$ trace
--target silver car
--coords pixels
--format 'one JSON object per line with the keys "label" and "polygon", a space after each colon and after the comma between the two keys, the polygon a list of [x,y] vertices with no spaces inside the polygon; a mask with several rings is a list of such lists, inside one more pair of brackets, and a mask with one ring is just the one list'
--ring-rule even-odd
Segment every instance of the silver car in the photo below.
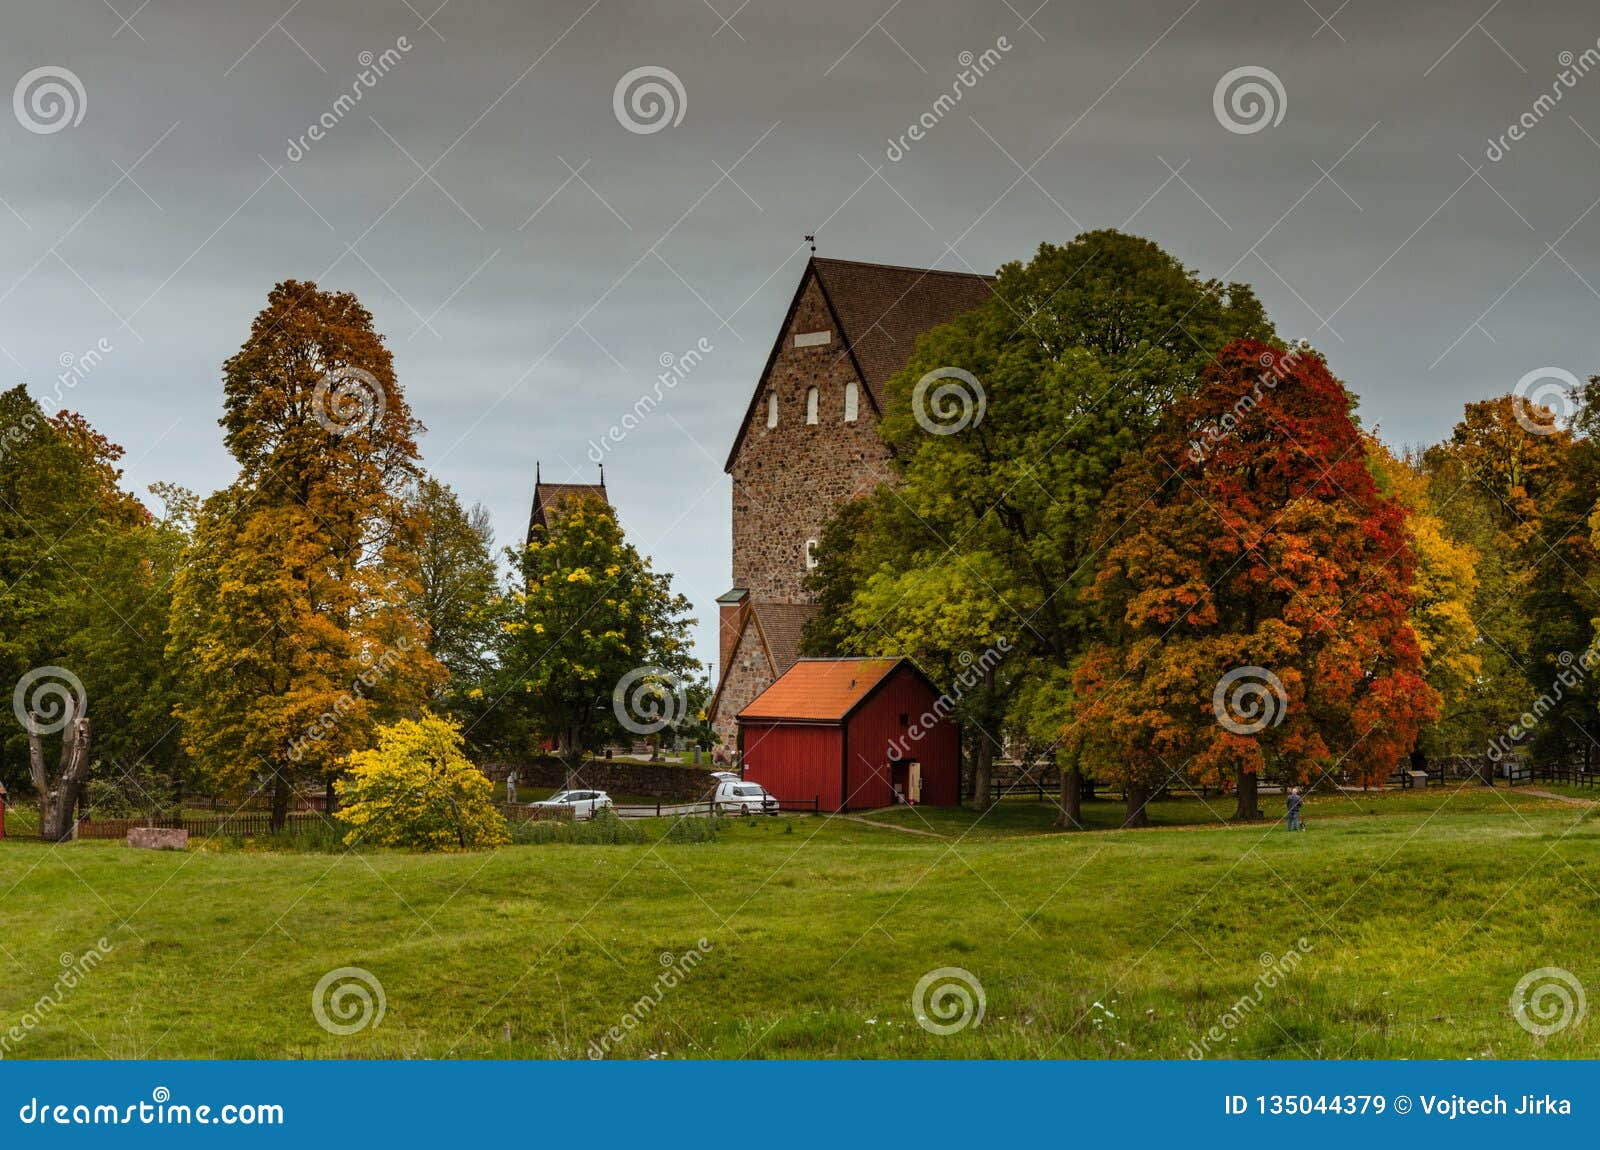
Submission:
{"label": "silver car", "polygon": [[571,790],[558,793],[545,800],[529,804],[534,807],[547,809],[551,808],[570,809],[575,820],[592,819],[598,810],[613,807],[613,801],[605,791],[591,790]]}

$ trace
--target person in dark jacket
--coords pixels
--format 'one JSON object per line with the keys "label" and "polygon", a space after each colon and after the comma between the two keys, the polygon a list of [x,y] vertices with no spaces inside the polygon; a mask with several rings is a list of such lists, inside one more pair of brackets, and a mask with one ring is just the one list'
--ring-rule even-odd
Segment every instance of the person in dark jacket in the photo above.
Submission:
{"label": "person in dark jacket", "polygon": [[1302,829],[1300,814],[1303,800],[1298,787],[1291,787],[1288,793],[1287,800],[1287,829],[1291,831],[1298,831]]}

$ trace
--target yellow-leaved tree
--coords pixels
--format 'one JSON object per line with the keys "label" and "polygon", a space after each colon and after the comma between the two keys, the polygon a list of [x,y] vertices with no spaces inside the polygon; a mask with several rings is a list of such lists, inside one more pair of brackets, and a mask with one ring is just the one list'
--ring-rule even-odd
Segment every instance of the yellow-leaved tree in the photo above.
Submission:
{"label": "yellow-leaved tree", "polygon": [[310,783],[330,784],[346,755],[368,746],[376,723],[416,712],[445,673],[428,649],[426,626],[415,613],[419,519],[405,495],[420,473],[414,420],[372,317],[354,296],[288,280],[274,288],[241,350],[224,364],[226,444],[240,466],[236,481],[204,502],[174,590],[168,650],[185,677],[178,712],[185,746],[215,788],[237,794],[270,788],[274,827],[282,827],[293,791]]}
{"label": "yellow-leaved tree", "polygon": [[1439,495],[1433,489],[1434,480],[1414,458],[1401,459],[1373,435],[1367,435],[1367,460],[1381,491],[1400,502],[1407,509],[1406,530],[1416,564],[1409,618],[1422,654],[1425,678],[1442,698],[1441,718],[1423,730],[1411,757],[1413,766],[1425,769],[1427,756],[1476,749],[1479,744],[1474,738],[1475,726],[1466,720],[1476,712],[1482,687],[1483,662],[1479,649],[1479,633],[1471,611],[1479,588],[1477,570],[1481,554],[1469,543],[1454,539],[1432,507]]}
{"label": "yellow-leaved tree", "polygon": [[425,712],[419,720],[405,719],[377,729],[375,747],[352,754],[347,761],[347,773],[335,783],[342,803],[337,817],[349,828],[344,840],[347,845],[365,844],[427,850],[459,850],[503,844],[510,838],[506,822],[494,805],[492,783],[464,754],[460,728],[453,721]]}

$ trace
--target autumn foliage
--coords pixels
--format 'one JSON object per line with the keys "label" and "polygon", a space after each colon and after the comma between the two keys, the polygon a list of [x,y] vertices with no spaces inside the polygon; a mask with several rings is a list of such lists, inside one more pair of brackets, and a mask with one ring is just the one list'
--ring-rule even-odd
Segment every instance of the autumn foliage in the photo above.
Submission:
{"label": "autumn foliage", "polygon": [[[1437,715],[1438,697],[1423,677],[1421,651],[1408,620],[1415,566],[1402,505],[1381,495],[1365,460],[1365,442],[1351,415],[1352,399],[1316,354],[1242,339],[1225,347],[1196,395],[1175,405],[1144,449],[1125,464],[1101,514],[1099,541],[1105,552],[1089,596],[1103,611],[1109,638],[1092,646],[1074,669],[1073,688],[1079,707],[1064,736],[1094,776],[1126,784],[1132,824],[1152,790],[1180,780],[1238,788],[1240,817],[1256,817],[1255,786],[1260,777],[1312,782],[1339,768],[1360,779],[1381,779],[1404,762],[1422,726]],[[1236,671],[1232,686],[1218,694],[1218,684]]]}
{"label": "autumn foliage", "polygon": [[274,288],[241,350],[224,365],[224,440],[240,466],[237,479],[204,502],[183,569],[175,581],[170,650],[186,675],[178,710],[186,749],[223,791],[270,790],[275,825],[282,825],[293,790],[330,781],[349,754],[367,747],[374,723],[414,708],[445,675],[426,647],[426,629],[414,612],[420,525],[405,493],[420,473],[414,420],[372,317],[350,293],[320,291],[315,284],[287,281]]}
{"label": "autumn foliage", "polygon": [[492,782],[464,755],[460,727],[448,719],[424,712],[418,720],[404,719],[375,731],[375,746],[349,755],[346,774],[335,784],[344,805],[338,817],[349,829],[344,838],[346,845],[392,846],[426,850],[463,850],[509,842],[508,827],[495,805]]}

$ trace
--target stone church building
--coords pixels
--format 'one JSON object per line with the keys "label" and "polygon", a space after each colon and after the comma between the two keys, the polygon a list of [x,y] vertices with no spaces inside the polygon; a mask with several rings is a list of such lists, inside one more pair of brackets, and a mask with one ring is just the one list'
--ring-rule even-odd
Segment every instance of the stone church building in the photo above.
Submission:
{"label": "stone church building", "polygon": [[709,716],[726,749],[733,750],[737,734],[736,714],[796,662],[802,628],[815,611],[814,599],[804,588],[824,526],[840,502],[870,491],[888,476],[889,451],[877,432],[886,381],[905,365],[918,336],[983,303],[990,296],[991,277],[813,257],[807,264],[724,465],[732,480],[732,588],[718,599],[720,673]]}

